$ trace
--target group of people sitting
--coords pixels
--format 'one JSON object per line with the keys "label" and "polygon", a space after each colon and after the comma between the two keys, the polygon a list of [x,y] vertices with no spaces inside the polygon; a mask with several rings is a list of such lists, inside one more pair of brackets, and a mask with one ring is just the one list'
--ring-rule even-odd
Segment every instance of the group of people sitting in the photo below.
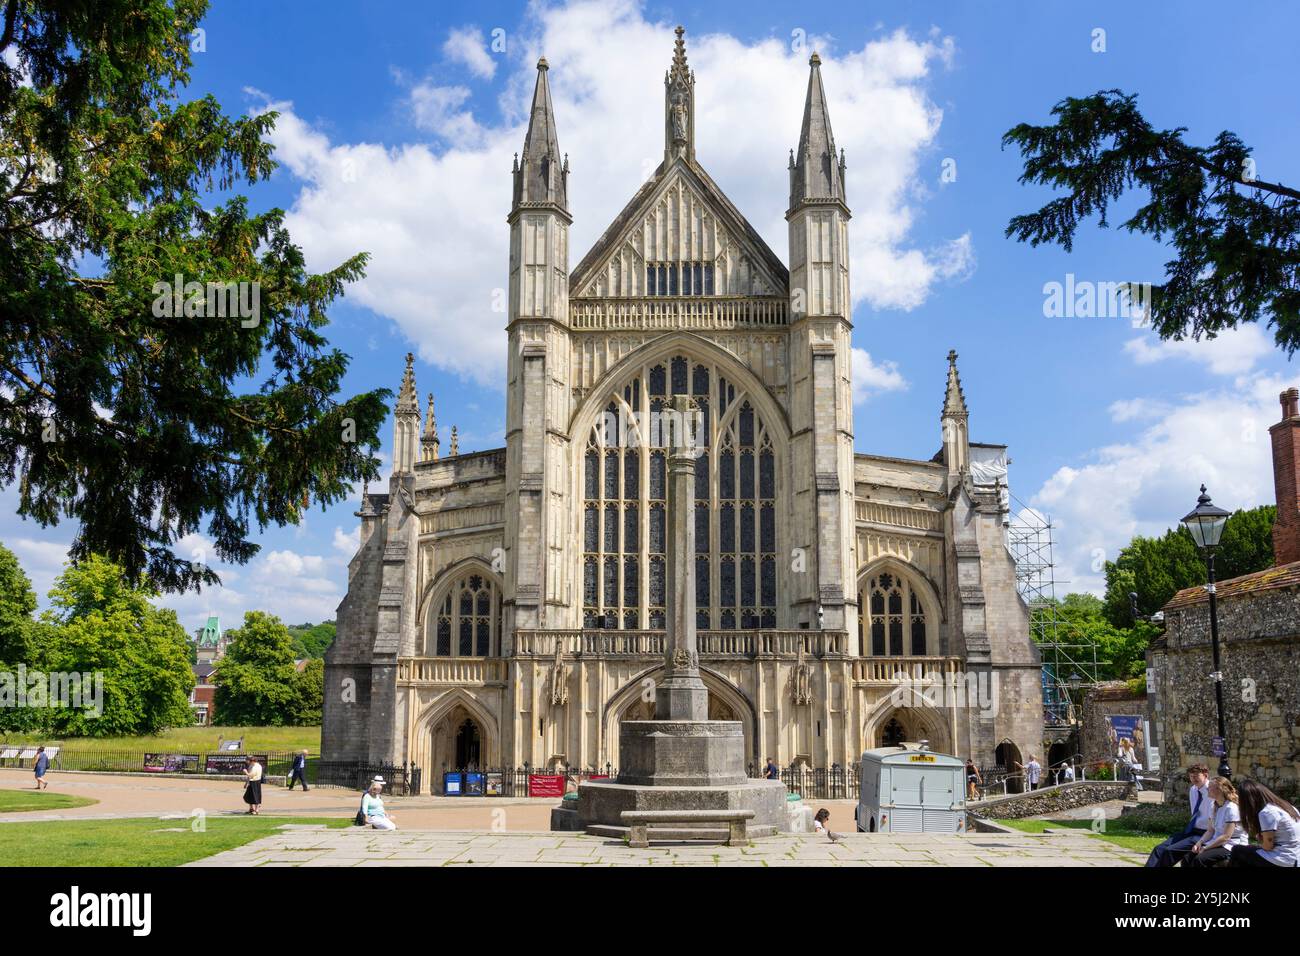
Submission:
{"label": "group of people sitting", "polygon": [[1260,783],[1247,779],[1236,785],[1224,776],[1210,777],[1208,767],[1197,763],[1188,770],[1190,817],[1188,825],[1182,832],[1172,835],[1153,849],[1147,862],[1147,867],[1198,866],[1300,866],[1300,811]]}

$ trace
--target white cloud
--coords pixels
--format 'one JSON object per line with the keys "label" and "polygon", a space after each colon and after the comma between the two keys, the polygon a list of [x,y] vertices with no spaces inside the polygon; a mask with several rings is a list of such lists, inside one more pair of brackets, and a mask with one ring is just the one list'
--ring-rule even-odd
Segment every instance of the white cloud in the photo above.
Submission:
{"label": "white cloud", "polygon": [[445,141],[462,145],[479,143],[485,134],[469,110],[460,109],[472,94],[465,86],[440,86],[427,82],[414,86],[409,95],[409,103],[414,124],[422,130],[433,133]]}
{"label": "white cloud", "polygon": [[341,555],[350,560],[360,546],[360,526],[356,525],[351,532],[344,532],[340,526],[336,526],[333,533],[333,546]]}
{"label": "white cloud", "polygon": [[1240,375],[1253,369],[1258,361],[1274,352],[1276,346],[1257,323],[1249,323],[1219,334],[1214,338],[1174,340],[1160,340],[1152,334],[1132,339],[1123,348],[1138,364],[1150,364],[1173,358],[1188,360],[1202,364],[1212,373],[1222,375]]}
{"label": "white cloud", "polygon": [[875,361],[866,350],[856,347],[852,348],[852,382],[853,400],[856,405],[866,401],[873,395],[880,392],[903,390],[908,387],[908,383],[898,370],[897,363],[889,360]]}
{"label": "white cloud", "polygon": [[1099,448],[1088,454],[1086,463],[1059,468],[1030,500],[1035,509],[1051,515],[1055,526],[1056,573],[1058,597],[1069,591],[1104,590],[1103,560],[1113,560],[1134,535],[1161,535],[1194,507],[1200,483],[1204,482],[1217,505],[1235,511],[1274,502],[1268,427],[1280,417],[1277,395],[1287,384],[1281,377],[1261,375],[1237,379],[1231,387],[1186,396],[1167,406],[1142,400],[1112,405],[1112,418],[1118,405],[1124,414],[1141,408],[1127,419],[1154,418],[1133,440]]}
{"label": "white cloud", "polygon": [[482,79],[493,79],[496,71],[496,62],[487,50],[482,32],[474,27],[462,27],[451,30],[442,48],[443,54],[450,60],[466,66],[473,75]]}
{"label": "white cloud", "polygon": [[[511,156],[522,147],[538,55],[547,55],[560,145],[571,158],[570,205],[574,216],[569,263],[574,266],[662,157],[663,74],[672,54],[672,24],[650,22],[633,0],[531,7],[526,22],[516,29],[497,121],[471,115],[462,88],[421,83],[408,92],[412,120],[442,145],[334,142],[305,122],[285,103],[273,139],[283,166],[303,183],[287,222],[313,268],[327,268],[362,249],[372,253],[367,276],[348,290],[349,299],[394,320],[426,361],[497,389],[504,383],[506,314],[497,310],[507,273]],[[854,301],[878,308],[916,308],[935,283],[967,275],[974,261],[969,234],[929,251],[909,246],[909,236],[919,213],[918,166],[937,133],[943,115],[924,90],[931,69],[952,61],[953,41],[941,37],[917,38],[899,30],[841,54],[823,53],[823,72],[837,143],[847,152]],[[688,36],[688,56],[696,77],[698,159],[782,257],[787,248],[788,150],[797,143],[808,76],[807,49],[797,54],[776,37],[748,44],[724,33]]]}

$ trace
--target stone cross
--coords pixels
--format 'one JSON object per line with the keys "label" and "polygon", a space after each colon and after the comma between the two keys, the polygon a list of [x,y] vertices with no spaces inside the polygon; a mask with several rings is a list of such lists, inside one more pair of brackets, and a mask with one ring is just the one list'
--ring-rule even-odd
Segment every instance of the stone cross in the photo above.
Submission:
{"label": "stone cross", "polygon": [[656,720],[706,720],[708,713],[708,693],[700,677],[697,650],[695,584],[695,527],[694,516],[696,451],[691,442],[689,425],[696,411],[688,397],[674,396],[662,423],[671,433],[667,463],[667,582],[665,662],[666,677],[656,687]]}

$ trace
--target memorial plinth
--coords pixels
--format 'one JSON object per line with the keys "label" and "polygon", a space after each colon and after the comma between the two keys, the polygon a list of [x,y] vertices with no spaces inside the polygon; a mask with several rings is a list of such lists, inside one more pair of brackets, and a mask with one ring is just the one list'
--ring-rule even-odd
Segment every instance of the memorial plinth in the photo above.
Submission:
{"label": "memorial plinth", "polygon": [[[760,835],[785,829],[787,788],[778,781],[748,779],[745,773],[744,731],[741,722],[708,720],[708,692],[700,676],[696,638],[694,506],[695,456],[687,426],[692,410],[688,399],[675,397],[668,424],[673,430],[668,466],[667,520],[669,527],[667,547],[668,581],[664,676],[657,681],[655,691],[656,719],[621,722],[619,740],[619,774],[615,781],[585,782],[578,787],[577,827],[608,836],[626,831],[620,814],[632,810],[754,810],[751,832]],[[713,827],[677,824],[672,827],[673,835],[690,837],[692,829],[711,837]]]}

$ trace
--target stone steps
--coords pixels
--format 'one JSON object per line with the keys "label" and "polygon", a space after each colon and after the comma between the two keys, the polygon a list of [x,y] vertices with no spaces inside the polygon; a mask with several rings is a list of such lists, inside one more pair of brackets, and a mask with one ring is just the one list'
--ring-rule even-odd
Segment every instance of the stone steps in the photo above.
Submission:
{"label": "stone steps", "polygon": [[[729,838],[728,827],[673,825],[671,826],[652,826],[648,828],[650,841],[689,841],[723,843]],[[586,832],[590,835],[623,840],[627,839],[629,828],[624,826],[596,824],[586,827]],[[750,839],[775,836],[777,832],[776,827],[767,825],[752,825],[747,828],[747,834]]]}

